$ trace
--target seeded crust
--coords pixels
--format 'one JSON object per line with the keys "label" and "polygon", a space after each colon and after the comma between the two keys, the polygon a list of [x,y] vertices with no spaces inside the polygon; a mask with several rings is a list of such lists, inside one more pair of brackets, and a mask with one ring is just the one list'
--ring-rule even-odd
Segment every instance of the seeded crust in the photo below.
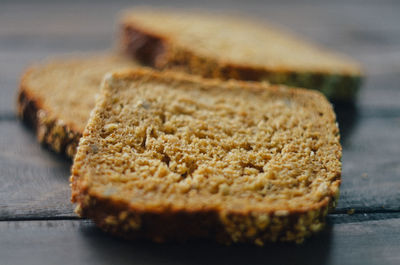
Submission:
{"label": "seeded crust", "polygon": [[[139,9],[125,12],[121,20],[121,46],[130,56],[159,69],[173,69],[210,78],[233,79],[255,81],[267,81],[274,84],[281,84],[318,90],[333,101],[353,101],[361,84],[362,74],[359,65],[350,59],[327,51],[274,29],[227,17],[223,18],[202,14],[154,10],[143,10]],[[285,59],[292,57],[297,53],[303,53],[298,48],[304,48],[304,53],[307,52],[307,61],[299,61],[293,65],[284,62],[268,63],[259,62],[255,63],[250,60],[260,57],[260,54],[250,52],[245,60],[234,60],[239,50],[244,43],[238,40],[245,32],[241,32],[235,28],[246,27],[256,30],[252,35],[266,35],[265,43],[254,42],[252,48],[263,47],[267,50],[277,46],[286,47],[287,53],[283,53],[281,57]],[[223,34],[230,43],[238,49],[224,57],[220,56],[227,44],[220,44],[214,37]],[[211,30],[217,32],[215,36],[208,31],[197,32],[203,27],[209,27],[211,23],[224,23],[216,26]],[[328,64],[318,66],[318,61],[326,60]],[[232,25],[224,25],[225,18]],[[200,45],[209,49],[199,50]],[[181,25],[185,25],[181,30],[177,27]],[[192,43],[185,39],[193,39]],[[310,63],[315,65],[307,67]]]}
{"label": "seeded crust", "polygon": [[210,238],[225,244],[241,242],[262,245],[266,242],[285,241],[301,242],[307,237],[323,228],[328,210],[335,207],[339,192],[341,165],[341,147],[339,141],[339,133],[332,107],[320,93],[316,92],[257,83],[234,81],[226,82],[173,73],[159,73],[147,70],[115,72],[104,80],[102,92],[81,139],[71,172],[72,202],[77,204],[76,211],[80,216],[93,219],[98,226],[109,233],[129,239],[144,238],[159,242],[174,240],[182,241],[194,238]]}
{"label": "seeded crust", "polygon": [[17,112],[20,118],[34,129],[40,142],[46,145],[55,152],[63,154],[70,158],[74,156],[76,149],[90,113],[95,104],[95,96],[97,92],[104,74],[109,71],[121,68],[131,68],[138,64],[119,55],[107,54],[102,55],[90,56],[79,58],[61,58],[55,59],[30,67],[23,75],[21,79],[17,100]]}

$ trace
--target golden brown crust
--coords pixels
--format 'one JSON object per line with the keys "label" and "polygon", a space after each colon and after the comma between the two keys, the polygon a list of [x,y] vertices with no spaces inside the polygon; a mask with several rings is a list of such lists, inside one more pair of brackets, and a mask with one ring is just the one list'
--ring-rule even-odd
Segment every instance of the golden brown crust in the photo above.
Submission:
{"label": "golden brown crust", "polygon": [[[170,208],[167,210],[154,207],[145,208],[129,204],[125,201],[116,200],[111,197],[105,197],[90,190],[88,183],[73,169],[71,178],[72,196],[72,202],[77,203],[76,211],[80,216],[93,219],[98,226],[108,232],[129,239],[144,238],[159,242],[170,240],[176,240],[180,241],[192,238],[211,238],[225,244],[241,242],[262,245],[266,242],[285,241],[293,241],[300,243],[307,237],[323,228],[327,211],[335,206],[339,193],[340,177],[340,170],[335,173],[335,177],[332,181],[329,195],[320,201],[305,208],[287,211],[283,210],[279,211],[255,211],[249,212],[245,210],[224,213],[223,209],[213,208],[191,209]],[[329,104],[323,96],[316,92],[294,89],[290,90],[284,89],[281,93],[288,93],[294,98],[303,98],[308,100],[314,98],[317,105],[316,110],[326,113],[326,122],[335,124],[335,116]],[[153,81],[158,79],[168,82],[168,78],[187,82],[199,81],[199,77],[175,74],[161,74],[156,72],[140,71],[119,73],[112,75],[117,79],[139,79],[144,76]],[[259,85],[245,82],[238,82],[246,89],[253,91],[265,89]],[[206,83],[211,82],[217,83],[223,81],[211,80],[202,80]],[[281,94],[279,86],[270,89]],[[340,157],[341,149],[339,145],[338,156]]]}
{"label": "golden brown crust", "polygon": [[328,212],[328,198],[307,211],[292,212],[282,215],[268,212],[264,213],[260,212],[251,214],[240,212],[234,212],[223,215],[215,209],[206,209],[198,211],[180,210],[160,211],[149,209],[134,208],[125,202],[104,198],[100,196],[89,194],[86,187],[82,186],[78,178],[74,176],[72,184],[72,201],[77,204],[76,212],[81,216],[92,219],[102,230],[117,236],[130,240],[140,238],[151,240],[155,242],[176,241],[184,241],[196,238],[213,239],[222,244],[243,243],[248,243],[262,246],[265,242],[291,242],[302,243],[304,239],[321,230],[325,224],[325,217]]}
{"label": "golden brown crust", "polygon": [[29,86],[27,82],[27,76],[33,71],[28,69],[21,79],[19,91],[17,97],[17,112],[19,117],[28,125],[32,127],[35,131],[39,142],[47,146],[54,151],[58,153],[64,154],[71,159],[74,157],[82,133],[71,126],[55,118],[50,113],[52,112],[45,108],[40,99],[30,93]]}
{"label": "golden brown crust", "polygon": [[274,84],[282,84],[299,87],[310,88],[320,91],[333,101],[353,101],[360,86],[362,79],[361,75],[347,74],[338,74],[321,71],[319,72],[304,72],[294,71],[290,69],[270,69],[245,65],[239,65],[221,61],[215,58],[201,56],[195,53],[188,48],[177,46],[174,41],[166,36],[158,35],[130,22],[128,23],[122,23],[121,38],[122,49],[129,55],[144,63],[160,69],[169,69],[183,71],[189,73],[199,75],[208,78],[233,79],[249,81],[267,81]]}

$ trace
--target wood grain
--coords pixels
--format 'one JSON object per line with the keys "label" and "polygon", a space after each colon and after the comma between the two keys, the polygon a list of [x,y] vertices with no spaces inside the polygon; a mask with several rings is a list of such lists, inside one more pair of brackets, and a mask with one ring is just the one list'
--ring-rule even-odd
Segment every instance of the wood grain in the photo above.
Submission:
{"label": "wood grain", "polygon": [[101,233],[90,221],[41,221],[19,222],[0,222],[0,250],[1,264],[5,265],[14,264],[75,264],[111,264],[115,265],[131,263],[138,264],[272,264],[309,264],[345,265],[360,264],[384,264],[388,265],[400,263],[400,255],[399,234],[392,232],[400,230],[400,216],[370,221],[338,222],[345,216],[337,216],[324,232],[298,246],[285,244],[268,245],[263,248],[259,248],[251,246],[223,246],[210,242],[189,242],[185,244],[156,244],[142,241],[126,242]]}
{"label": "wood grain", "polygon": [[20,123],[15,121],[4,121],[0,122],[0,161],[0,220],[9,219],[26,219],[44,217],[48,218],[61,217],[63,216],[68,217],[75,216],[72,212],[73,207],[69,201],[70,194],[68,182],[70,163],[64,159],[46,150],[39,145],[31,131],[26,128]]}

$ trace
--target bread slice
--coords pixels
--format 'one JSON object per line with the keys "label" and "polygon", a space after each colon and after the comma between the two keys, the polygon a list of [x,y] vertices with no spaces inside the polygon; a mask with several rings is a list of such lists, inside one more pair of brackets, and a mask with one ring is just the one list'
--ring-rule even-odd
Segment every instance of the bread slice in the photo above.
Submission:
{"label": "bread slice", "polygon": [[224,243],[247,242],[261,245],[268,241],[299,241],[322,228],[329,208],[334,206],[338,195],[341,171],[339,133],[332,108],[324,96],[317,92],[256,83],[233,81],[208,80],[182,74],[162,73],[142,70],[119,72],[107,75],[103,85],[102,92],[81,139],[72,169],[72,202],[77,203],[77,212],[80,216],[93,219],[99,227],[113,234],[128,238],[147,238],[156,241],[209,237]]}
{"label": "bread slice", "polygon": [[206,77],[218,77],[216,78],[262,81],[266,80],[272,83],[315,89],[321,91],[329,98],[336,101],[349,101],[353,100],[360,85],[361,77],[361,71],[359,65],[351,59],[320,48],[314,45],[267,26],[227,16],[213,15],[196,12],[189,12],[165,10],[138,9],[124,12],[121,20],[122,28],[122,47],[127,53],[143,62],[161,69],[171,68]]}
{"label": "bread slice", "polygon": [[99,89],[100,84],[104,74],[109,71],[127,67],[131,68],[136,66],[136,63],[119,55],[105,54],[75,58],[63,58],[55,59],[39,64],[33,66],[25,72],[21,80],[17,103],[19,116],[26,122],[35,128],[39,141],[46,144],[53,150],[59,153],[63,153],[72,158],[76,151],[76,147],[84,129],[90,113],[95,104],[95,96]]}

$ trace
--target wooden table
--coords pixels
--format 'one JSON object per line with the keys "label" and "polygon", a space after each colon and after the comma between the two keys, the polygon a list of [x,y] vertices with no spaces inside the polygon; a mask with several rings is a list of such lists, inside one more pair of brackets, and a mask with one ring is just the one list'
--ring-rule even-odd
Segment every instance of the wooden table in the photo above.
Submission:
{"label": "wooden table", "polygon": [[[116,28],[115,21],[119,10],[133,4],[104,2],[94,4],[83,1],[78,3],[28,2],[0,2],[0,264],[157,264],[395,264],[400,264],[400,1],[292,1],[277,1],[267,3],[263,1],[206,1],[200,4],[193,0],[185,5],[176,0],[170,6],[202,7],[216,10],[229,9],[256,17],[272,21],[314,41],[352,56],[364,64],[367,77],[356,104],[352,106],[335,106],[342,135],[343,153],[343,170],[340,202],[335,212],[328,216],[328,229],[299,246],[283,244],[269,245],[263,248],[248,246],[237,246],[227,247],[208,242],[157,245],[147,242],[128,242],[113,238],[99,231],[91,221],[77,219],[69,200],[70,193],[68,183],[70,163],[40,146],[29,128],[24,127],[15,115],[15,94],[20,73],[29,63],[51,56],[79,51],[85,52],[106,49],[112,46]],[[151,1],[152,4],[166,4],[162,1]]]}

